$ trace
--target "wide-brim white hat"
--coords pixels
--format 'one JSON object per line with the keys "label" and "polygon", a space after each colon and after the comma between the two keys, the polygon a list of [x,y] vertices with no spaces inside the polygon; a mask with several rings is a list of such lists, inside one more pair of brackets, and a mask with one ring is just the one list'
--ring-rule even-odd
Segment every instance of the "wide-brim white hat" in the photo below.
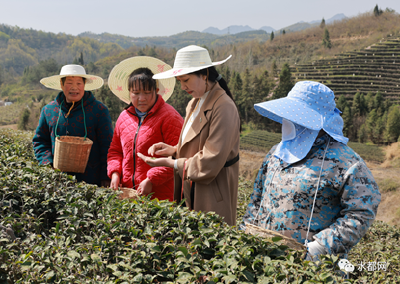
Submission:
{"label": "wide-brim white hat", "polygon": [[45,87],[57,90],[62,90],[60,80],[61,78],[69,76],[73,76],[86,78],[85,86],[84,90],[89,91],[101,88],[103,86],[104,82],[102,78],[98,76],[87,74],[85,70],[82,66],[73,64],[68,64],[70,65],[65,65],[61,68],[60,75],[55,75],[50,77],[46,77],[40,80],[40,83],[44,85]]}
{"label": "wide-brim white hat", "polygon": [[[111,72],[108,79],[108,84],[111,91],[119,98],[123,101],[128,104],[131,102],[130,97],[128,86],[128,79],[130,74],[135,70],[139,68],[147,68],[151,70],[155,74],[171,69],[172,67],[164,62],[158,59],[152,57],[144,56],[138,56],[130,58],[124,60],[115,66],[114,67]],[[157,80],[157,87],[159,90],[158,92],[163,98],[166,102],[173,92],[176,81],[175,78],[169,78],[167,79]]]}
{"label": "wide-brim white hat", "polygon": [[163,72],[153,76],[154,79],[164,79],[191,73],[199,70],[207,68],[213,66],[219,65],[224,63],[231,58],[232,54],[224,60],[216,62],[212,62],[207,49],[195,45],[191,45],[181,49],[177,51],[176,57],[174,63],[174,67],[170,70]]}

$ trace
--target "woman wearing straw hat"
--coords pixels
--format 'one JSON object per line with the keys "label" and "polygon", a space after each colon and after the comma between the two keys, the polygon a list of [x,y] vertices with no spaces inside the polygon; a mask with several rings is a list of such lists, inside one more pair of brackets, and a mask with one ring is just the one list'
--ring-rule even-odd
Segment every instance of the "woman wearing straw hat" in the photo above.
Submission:
{"label": "woman wearing straw hat", "polygon": [[128,105],[120,115],[117,121],[112,142],[108,154],[108,174],[111,179],[111,187],[116,190],[119,186],[137,189],[138,195],[147,195],[151,193],[153,198],[173,200],[173,170],[165,167],[152,168],[135,155],[139,152],[146,152],[154,143],[163,142],[169,144],[177,144],[183,123],[183,119],[176,110],[165,102],[173,92],[175,82],[174,78],[159,80],[153,79],[153,75],[172,68],[169,65],[155,58],[144,56],[139,56],[127,59],[116,65],[111,72],[108,79],[108,84],[112,92]]}
{"label": "woman wearing straw hat", "polygon": [[100,88],[103,84],[103,79],[97,76],[86,74],[85,69],[81,66],[72,64],[63,66],[59,75],[43,78],[40,82],[49,89],[61,90],[55,100],[51,102],[42,109],[39,121],[33,141],[33,147],[36,158],[41,165],[50,164],[54,165],[55,143],[56,137],[63,136],[68,136],[87,137],[93,142],[86,168],[84,173],[70,173],[75,175],[78,181],[84,181],[88,183],[106,186],[110,182],[107,173],[107,153],[112,137],[112,128],[111,119],[107,107],[102,103],[96,100],[91,91]]}
{"label": "woman wearing straw hat", "polygon": [[282,141],[271,149],[264,160],[254,184],[254,190],[241,226],[244,230],[247,223],[276,231],[307,245],[308,250],[307,259],[317,260],[320,254],[347,254],[365,234],[375,218],[380,200],[380,193],[373,176],[360,156],[347,146],[348,139],[342,133],[343,121],[336,107],[334,92],[322,84],[310,81],[301,81],[296,84],[285,98],[255,104],[255,108],[261,115],[282,124]]}
{"label": "woman wearing straw hat", "polygon": [[236,216],[238,185],[240,121],[238,111],[225,81],[217,72],[214,66],[225,62],[231,57],[219,62],[212,63],[207,49],[192,45],[181,49],[177,52],[174,64],[174,68],[165,72],[158,74],[153,77],[159,79],[175,77],[180,81],[181,88],[194,97],[186,108],[186,117],[178,144],[157,143],[149,149],[148,154],[153,155],[172,156],[176,159],[166,158],[153,159],[138,153],[140,157],[150,165],[155,167],[162,166],[170,167],[175,169],[175,181],[174,200],[180,202],[184,197],[187,206],[192,210],[209,212],[213,211],[222,216],[227,224],[236,225]]}

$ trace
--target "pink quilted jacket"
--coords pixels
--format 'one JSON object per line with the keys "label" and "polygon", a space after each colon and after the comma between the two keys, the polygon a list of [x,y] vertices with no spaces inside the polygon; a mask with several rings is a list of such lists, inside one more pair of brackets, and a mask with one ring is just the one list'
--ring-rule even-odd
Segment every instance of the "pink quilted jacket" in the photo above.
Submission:
{"label": "pink quilted jacket", "polygon": [[164,101],[159,94],[157,101],[145,117],[142,117],[142,122],[140,123],[134,107],[130,106],[121,113],[117,121],[112,141],[108,153],[108,162],[107,172],[110,179],[113,172],[117,172],[122,176],[121,180],[122,186],[131,188],[139,185],[147,176],[153,185],[153,193],[152,198],[173,200],[174,183],[173,176],[173,168],[159,167],[152,168],[136,155],[139,152],[147,156],[149,147],[158,142],[163,142],[170,145],[176,145],[178,142],[183,123],[183,119],[175,109]]}

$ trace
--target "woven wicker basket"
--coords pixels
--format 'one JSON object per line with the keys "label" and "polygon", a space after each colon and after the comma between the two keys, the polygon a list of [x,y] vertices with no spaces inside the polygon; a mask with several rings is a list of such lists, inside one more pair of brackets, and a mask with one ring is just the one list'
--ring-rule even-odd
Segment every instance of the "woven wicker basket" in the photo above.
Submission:
{"label": "woven wicker basket", "polygon": [[93,142],[88,138],[79,137],[71,136],[59,136],[61,137],[56,137],[54,159],[54,168],[59,169],[64,172],[84,173],[86,168],[90,153]]}
{"label": "woven wicker basket", "polygon": [[121,200],[125,199],[129,199],[134,200],[138,198],[138,194],[137,191],[131,188],[122,187],[118,189],[123,192],[117,196]]}
{"label": "woven wicker basket", "polygon": [[277,237],[279,237],[283,239],[277,242],[279,244],[283,244],[294,250],[302,251],[306,251],[306,247],[292,238],[287,237],[274,231],[266,229],[250,224],[246,224],[246,228],[245,232],[248,234],[256,235],[261,237],[272,241],[272,238]]}

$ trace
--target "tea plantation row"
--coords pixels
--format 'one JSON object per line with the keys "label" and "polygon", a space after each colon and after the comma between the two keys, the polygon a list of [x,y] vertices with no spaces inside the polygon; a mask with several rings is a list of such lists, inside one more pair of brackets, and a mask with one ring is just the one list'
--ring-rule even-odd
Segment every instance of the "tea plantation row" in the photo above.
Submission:
{"label": "tea plantation row", "polygon": [[[335,273],[334,263],[337,257],[323,257],[324,261],[318,265],[304,260],[302,253],[290,251],[287,247],[248,235],[223,223],[220,217],[211,213],[206,214],[190,211],[174,203],[154,201],[144,198],[132,202],[118,200],[115,192],[107,189],[76,182],[74,178],[46,166],[38,166],[34,159],[30,143],[31,133],[0,130],[0,283],[220,283],[362,283],[383,282],[394,283],[400,281],[398,256],[400,252],[398,247],[400,230],[382,223],[376,223],[367,235],[353,251],[349,259],[355,266],[362,261],[388,262],[387,271],[355,271],[349,280],[344,280]],[[250,183],[242,182],[243,192],[251,192]],[[239,211],[243,215],[246,199],[242,196]]]}

